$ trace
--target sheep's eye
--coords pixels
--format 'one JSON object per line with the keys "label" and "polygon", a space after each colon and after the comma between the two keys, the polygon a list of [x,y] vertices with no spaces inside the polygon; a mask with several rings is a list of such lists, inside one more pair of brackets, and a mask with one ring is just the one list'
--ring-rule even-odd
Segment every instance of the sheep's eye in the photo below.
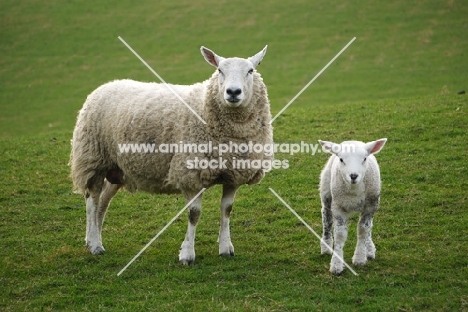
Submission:
{"label": "sheep's eye", "polygon": [[340,162],[344,164],[344,162],[343,158],[340,158]]}
{"label": "sheep's eye", "polygon": [[223,71],[222,73],[221,69],[218,68],[218,70],[219,74],[223,74]]}
{"label": "sheep's eye", "polygon": [[253,69],[250,69],[248,72],[248,74],[252,74],[253,73]]}
{"label": "sheep's eye", "polygon": [[368,158],[364,158],[363,163],[367,161],[365,160]]}

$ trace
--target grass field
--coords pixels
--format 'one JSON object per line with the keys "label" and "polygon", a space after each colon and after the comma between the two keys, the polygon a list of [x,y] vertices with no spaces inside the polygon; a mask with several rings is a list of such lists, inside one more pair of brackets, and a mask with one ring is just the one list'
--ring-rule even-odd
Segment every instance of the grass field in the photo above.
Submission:
{"label": "grass field", "polygon": [[[348,1],[273,1],[268,3],[209,1],[150,2],[108,1],[90,4],[83,1],[3,1],[0,16],[0,212],[0,311],[40,310],[215,311],[464,311],[468,310],[467,156],[468,96],[457,92],[468,89],[468,5],[462,1]],[[186,217],[180,218],[134,263],[118,278],[116,273],[185,205],[180,196],[119,193],[111,204],[102,233],[107,254],[93,257],[84,246],[85,214],[83,197],[72,193],[67,163],[75,118],[88,93],[103,83],[120,77],[153,82],[156,78],[116,37],[124,38],[167,82],[188,84],[206,79],[213,70],[197,51],[202,44],[225,56],[250,56],[268,44],[268,53],[259,68],[269,89],[273,116],[354,36],[358,39],[275,121],[275,142],[315,142],[319,139],[338,141],[353,139],[368,141],[387,136],[388,143],[378,157],[382,173],[382,206],[375,219],[373,232],[378,256],[365,267],[357,268],[358,277],[347,270],[338,278],[328,272],[330,256],[321,256],[318,241],[267,189],[271,187],[319,233],[321,228],[318,177],[328,155],[278,154],[276,158],[289,160],[290,169],[271,171],[259,185],[239,189],[231,221],[235,258],[217,257],[219,186],[204,193],[204,208],[197,234],[197,263],[187,268],[178,264],[177,254],[186,230]],[[345,249],[345,260],[350,262],[356,240],[354,217]]]}

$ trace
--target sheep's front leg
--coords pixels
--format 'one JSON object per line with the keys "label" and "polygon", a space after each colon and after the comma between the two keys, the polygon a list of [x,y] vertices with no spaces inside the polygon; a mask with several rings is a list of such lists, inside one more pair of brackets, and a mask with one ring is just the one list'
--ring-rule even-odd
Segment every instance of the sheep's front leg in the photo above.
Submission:
{"label": "sheep's front leg", "polygon": [[223,185],[223,191],[220,210],[220,228],[218,240],[219,246],[219,255],[224,256],[234,256],[234,248],[231,241],[229,223],[230,219],[230,215],[236,192],[238,187],[227,185]]}
{"label": "sheep's front leg", "polygon": [[347,227],[347,216],[345,213],[341,213],[333,209],[333,215],[334,237],[334,252],[331,260],[330,267],[330,272],[336,275],[342,274],[344,262],[342,262],[343,256],[343,248],[346,241],[348,232]]}
{"label": "sheep's front leg", "polygon": [[[180,263],[186,265],[193,264],[195,261],[195,247],[194,249],[196,227],[201,214],[202,202],[202,195],[200,194],[190,205],[188,208],[188,215],[189,219],[187,232],[184,240],[181,246],[179,255],[179,259]],[[196,194],[197,193],[192,193],[185,195],[187,203],[191,201]]]}
{"label": "sheep's front leg", "polygon": [[373,213],[364,213],[366,214],[361,214],[357,230],[357,243],[353,258],[352,259],[353,264],[357,266],[361,266],[366,264],[368,258],[373,260],[375,257],[375,246],[372,240],[371,234],[373,223]]}
{"label": "sheep's front leg", "polygon": [[322,215],[322,220],[323,230],[321,242],[320,244],[321,248],[321,254],[333,254],[333,233],[332,235],[333,218],[331,208],[331,193],[321,194],[322,207],[321,211]]}

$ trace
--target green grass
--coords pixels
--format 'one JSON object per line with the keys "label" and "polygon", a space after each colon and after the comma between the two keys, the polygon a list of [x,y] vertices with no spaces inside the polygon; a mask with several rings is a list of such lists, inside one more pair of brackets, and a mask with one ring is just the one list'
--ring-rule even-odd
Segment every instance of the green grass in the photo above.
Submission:
{"label": "green grass", "polygon": [[0,16],[0,55],[0,137],[69,131],[87,94],[104,82],[120,78],[130,78],[147,81],[158,80],[118,39],[118,35],[124,38],[166,81],[176,83],[192,83],[206,79],[212,72],[212,68],[200,57],[199,46],[204,45],[225,56],[250,56],[269,44],[267,55],[259,68],[268,86],[274,113],[278,112],[353,37],[358,37],[349,48],[294,104],[312,107],[319,103],[327,104],[413,97],[445,93],[454,94],[458,91],[467,89],[468,69],[466,62],[468,47],[468,6],[463,0],[437,1],[422,0],[413,4],[403,0],[393,1],[363,1],[356,3],[349,1],[275,1],[262,5],[251,2],[185,1],[156,3],[149,1],[135,3],[131,1],[100,1],[92,5],[83,1],[19,1],[4,0]]}
{"label": "green grass", "polygon": [[[269,3],[204,1],[95,3],[50,1],[46,4],[30,0],[21,2],[3,1],[0,17],[0,189],[0,311],[44,310],[269,311],[346,311],[355,310],[420,311],[466,311],[468,307],[467,183],[467,97],[456,92],[467,88],[468,5],[461,1],[391,1],[273,2]],[[177,254],[186,230],[186,217],[180,218],[118,278],[117,273],[185,204],[180,196],[119,193],[111,204],[103,230],[105,256],[91,256],[84,246],[85,216],[83,197],[72,193],[67,164],[75,115],[89,93],[103,82],[123,77],[155,82],[156,78],[122,44],[116,37],[121,36],[168,82],[190,83],[206,79],[213,69],[205,63],[197,49],[202,44],[225,56],[250,56],[269,43],[268,53],[259,68],[268,86],[274,115],[355,35],[358,40],[274,122],[275,142],[315,142],[319,139],[337,141],[352,139],[367,141],[388,137],[388,143],[378,157],[382,173],[382,200],[373,231],[378,257],[363,268],[356,268],[357,277],[347,270],[338,278],[328,272],[330,256],[321,256],[318,241],[267,189],[271,187],[319,233],[321,228],[318,177],[328,155],[276,154],[277,159],[288,159],[291,169],[271,171],[259,185],[239,189],[231,221],[235,258],[220,258],[217,253],[219,186],[204,193],[203,214],[197,233],[197,263],[187,268],[178,264]],[[350,262],[356,240],[354,217],[345,249],[345,260]]]}
{"label": "green grass", "polygon": [[[178,265],[177,253],[186,228],[186,218],[179,219],[131,266],[119,277],[115,274],[161,229],[184,204],[180,197],[119,193],[113,202],[104,227],[104,242],[108,252],[103,256],[91,256],[83,245],[85,221],[83,198],[71,193],[66,163],[69,151],[69,139],[66,133],[53,139],[46,135],[37,135],[32,138],[1,141],[2,208],[1,247],[6,253],[2,259],[0,275],[3,285],[0,305],[6,310],[51,309],[104,310],[108,309],[205,310],[338,310],[361,309],[394,310],[447,310],[466,309],[468,261],[465,256],[468,251],[466,223],[467,175],[465,138],[468,102],[465,97],[442,96],[405,100],[389,100],[377,102],[317,106],[323,118],[311,118],[303,108],[291,107],[290,113],[296,117],[285,116],[278,120],[277,139],[284,142],[313,141],[319,138],[336,139],[389,137],[389,143],[378,156],[382,171],[382,204],[375,220],[374,236],[377,247],[377,259],[365,267],[356,269],[360,276],[355,277],[348,271],[341,277],[331,276],[328,271],[329,256],[320,256],[318,241],[267,189],[272,186],[316,231],[320,231],[320,202],[317,189],[318,175],[327,155],[277,155],[277,159],[288,159],[291,169],[272,171],[259,186],[240,188],[232,219],[232,233],[237,255],[231,259],[217,257],[217,239],[219,187],[205,192],[204,211],[197,235],[197,264],[191,268]],[[356,219],[354,217],[344,258],[349,262],[354,248]]]}

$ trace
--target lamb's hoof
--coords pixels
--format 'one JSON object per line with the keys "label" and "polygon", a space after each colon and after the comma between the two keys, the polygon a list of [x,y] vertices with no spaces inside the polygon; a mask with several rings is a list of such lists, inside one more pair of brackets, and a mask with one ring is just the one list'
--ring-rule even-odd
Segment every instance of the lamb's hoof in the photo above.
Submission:
{"label": "lamb's hoof", "polygon": [[343,271],[343,263],[338,259],[332,258],[332,260],[330,263],[330,272],[335,275],[340,276]]}
{"label": "lamb's hoof", "polygon": [[367,257],[364,255],[355,256],[357,255],[353,256],[352,261],[353,265],[358,266],[362,266],[366,265],[367,261]]}
{"label": "lamb's hoof", "polygon": [[179,263],[183,265],[194,265],[195,263],[195,259],[179,259]]}
{"label": "lamb's hoof", "polygon": [[321,253],[322,255],[326,254],[331,255],[333,254],[333,249],[332,251],[333,245],[333,241],[331,240],[321,240],[320,244],[321,248]]}
{"label": "lamb's hoof", "polygon": [[88,247],[92,254],[95,255],[101,255],[105,253],[105,251],[104,247],[100,246],[99,246],[92,248],[93,247]]}
{"label": "lamb's hoof", "polygon": [[330,268],[330,272],[336,276],[341,276],[343,272],[343,269],[334,268]]}
{"label": "lamb's hoof", "polygon": [[367,263],[367,259],[363,261],[361,261],[353,260],[352,262],[354,266],[360,267],[361,266],[365,266]]}

